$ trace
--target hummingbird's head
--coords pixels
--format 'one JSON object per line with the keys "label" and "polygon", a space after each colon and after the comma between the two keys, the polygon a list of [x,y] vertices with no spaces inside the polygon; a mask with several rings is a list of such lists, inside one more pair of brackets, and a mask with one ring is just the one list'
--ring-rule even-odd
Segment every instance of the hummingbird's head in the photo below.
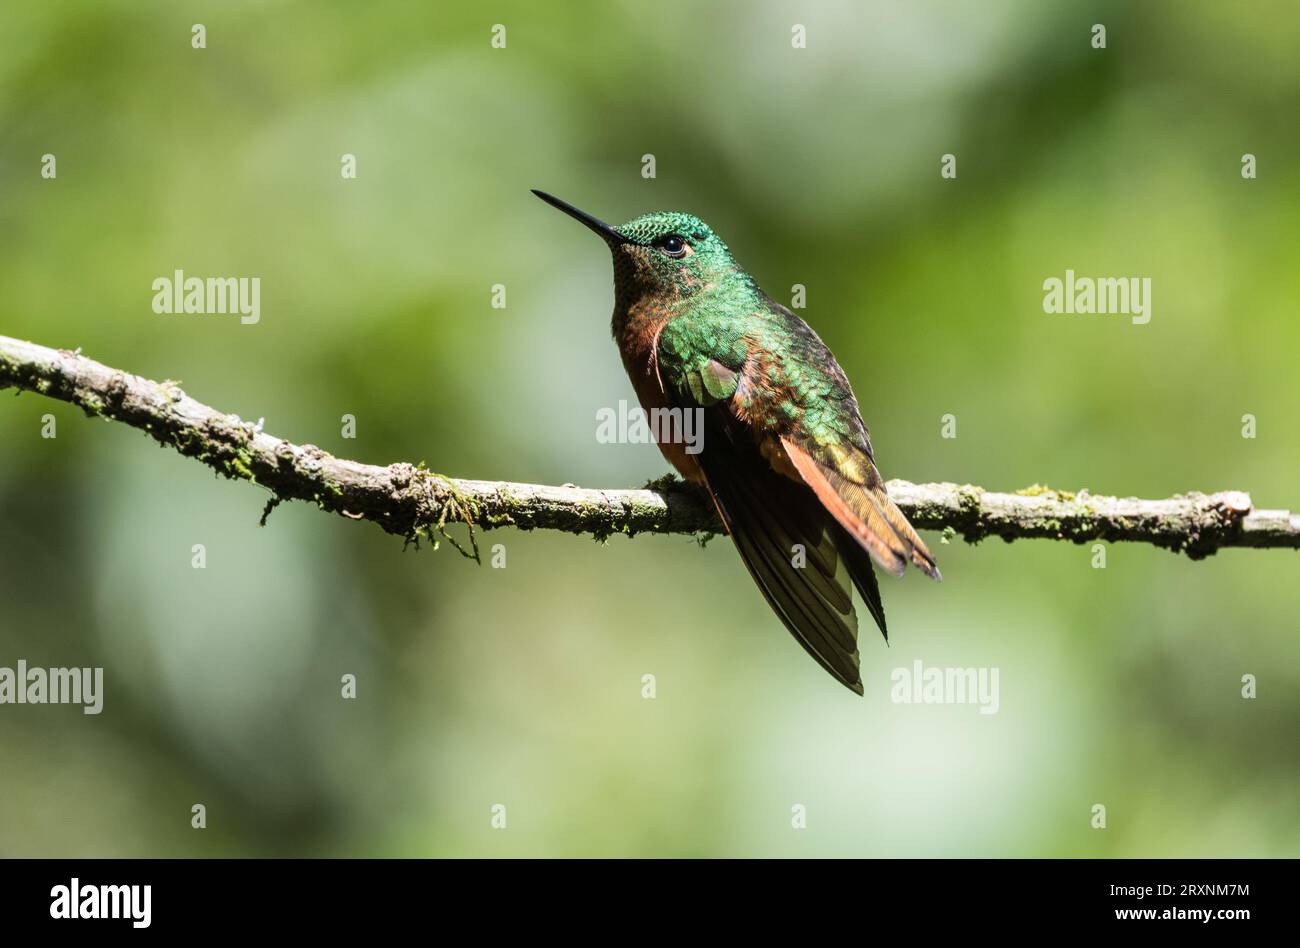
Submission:
{"label": "hummingbird's head", "polygon": [[653,293],[684,297],[711,289],[739,270],[728,248],[706,223],[693,215],[675,211],[651,212],[618,226],[611,226],[546,193],[533,190],[538,197],[581,222],[604,239],[613,253],[616,294],[630,296]]}

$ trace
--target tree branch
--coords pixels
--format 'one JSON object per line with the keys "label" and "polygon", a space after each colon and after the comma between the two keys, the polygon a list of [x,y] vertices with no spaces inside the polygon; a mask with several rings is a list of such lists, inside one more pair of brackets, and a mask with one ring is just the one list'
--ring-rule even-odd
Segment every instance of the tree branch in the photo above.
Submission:
{"label": "tree branch", "polygon": [[[480,528],[553,529],[603,538],[616,533],[698,534],[723,532],[715,511],[702,491],[668,477],[639,490],[603,490],[449,478],[403,461],[380,467],[338,458],[312,445],[297,445],[263,432],[260,427],[188,398],[175,382],[156,382],[102,365],[79,354],[0,336],[0,389],[14,387],[78,405],[88,413],[127,424],[230,478],[252,481],[272,492],[261,522],[281,500],[304,500],[351,519],[372,521],[390,533],[410,539],[443,537],[455,542],[445,528],[459,521]],[[1033,488],[1008,495],[968,485],[888,482],[888,491],[914,525],[977,542],[986,537],[1145,542],[1201,558],[1225,547],[1300,548],[1300,513],[1255,509],[1246,492],[1192,493],[1155,501]]]}

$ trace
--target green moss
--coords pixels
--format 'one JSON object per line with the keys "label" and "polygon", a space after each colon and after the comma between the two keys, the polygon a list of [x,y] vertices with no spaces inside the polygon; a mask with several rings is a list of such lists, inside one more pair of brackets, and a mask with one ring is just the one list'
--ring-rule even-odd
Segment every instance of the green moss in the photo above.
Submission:
{"label": "green moss", "polygon": [[981,511],[982,504],[981,499],[982,489],[968,484],[958,488],[959,503],[963,513],[978,517]]}
{"label": "green moss", "polygon": [[643,489],[650,490],[662,493],[673,489],[682,485],[684,482],[678,478],[675,474],[670,472],[658,478],[652,479],[646,482]]}
{"label": "green moss", "polygon": [[173,447],[182,455],[195,457],[202,462],[207,462],[209,455],[204,449],[205,443],[192,429],[183,428],[173,433],[170,440]]}
{"label": "green moss", "polygon": [[1075,492],[1054,489],[1047,486],[1035,483],[1029,487],[1015,491],[1017,495],[1030,497],[1045,496],[1050,496],[1054,498],[1067,501],[1074,500],[1077,496]]}
{"label": "green moss", "polygon": [[97,416],[102,416],[104,411],[105,406],[103,402],[97,395],[91,393],[84,396],[81,402],[81,406],[87,415],[92,417]]}
{"label": "green moss", "polygon": [[[481,565],[481,559],[475,532],[475,523],[481,514],[480,505],[460,489],[451,478],[435,473],[422,471],[423,476],[437,479],[443,483],[443,489],[438,492],[441,508],[437,522],[430,529],[427,525],[424,529],[437,550],[439,541],[433,536],[433,530],[453,545],[465,558],[472,559]],[[465,522],[471,549],[467,550],[446,530],[449,522]]]}
{"label": "green moss", "polygon": [[250,466],[251,459],[245,452],[241,452],[225,462],[226,471],[232,478],[241,478],[256,483],[255,476]]}

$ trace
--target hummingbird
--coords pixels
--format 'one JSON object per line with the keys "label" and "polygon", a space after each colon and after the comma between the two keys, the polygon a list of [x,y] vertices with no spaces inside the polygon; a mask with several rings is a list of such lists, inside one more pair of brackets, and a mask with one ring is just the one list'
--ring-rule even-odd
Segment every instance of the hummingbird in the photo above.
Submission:
{"label": "hummingbird", "polygon": [[657,431],[659,449],[681,476],[706,490],[743,561],[774,613],[815,661],[850,690],[863,695],[855,613],[850,586],[855,587],[887,643],[889,634],[873,562],[888,574],[901,576],[909,562],[937,581],[942,579],[933,555],[887,493],[850,381],[831,352],[806,322],[766,294],[733,257],[725,242],[697,216],[679,211],[652,212],[614,227],[545,192],[533,190],[534,195],[595,231],[612,251],[614,280],[613,336],[640,404],[647,413],[675,409],[697,411],[703,422],[702,440],[693,449]]}

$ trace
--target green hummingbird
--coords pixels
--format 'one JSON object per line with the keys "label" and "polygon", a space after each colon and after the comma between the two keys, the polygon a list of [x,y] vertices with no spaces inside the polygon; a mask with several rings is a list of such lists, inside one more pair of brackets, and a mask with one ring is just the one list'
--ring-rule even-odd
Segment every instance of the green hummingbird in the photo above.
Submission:
{"label": "green hummingbird", "polygon": [[605,240],[613,255],[614,285],[613,336],[643,410],[688,409],[703,417],[703,438],[693,454],[680,439],[658,437],[660,451],[685,479],[706,489],[742,559],[774,612],[807,652],[842,684],[862,695],[856,620],[849,584],[855,586],[883,636],[889,637],[873,563],[899,577],[909,561],[935,580],[942,579],[931,552],[887,494],[851,384],[829,349],[802,319],[764,293],[708,225],[691,214],[674,211],[648,213],[615,228],[549,194],[534,189],[536,196],[586,225]]}

